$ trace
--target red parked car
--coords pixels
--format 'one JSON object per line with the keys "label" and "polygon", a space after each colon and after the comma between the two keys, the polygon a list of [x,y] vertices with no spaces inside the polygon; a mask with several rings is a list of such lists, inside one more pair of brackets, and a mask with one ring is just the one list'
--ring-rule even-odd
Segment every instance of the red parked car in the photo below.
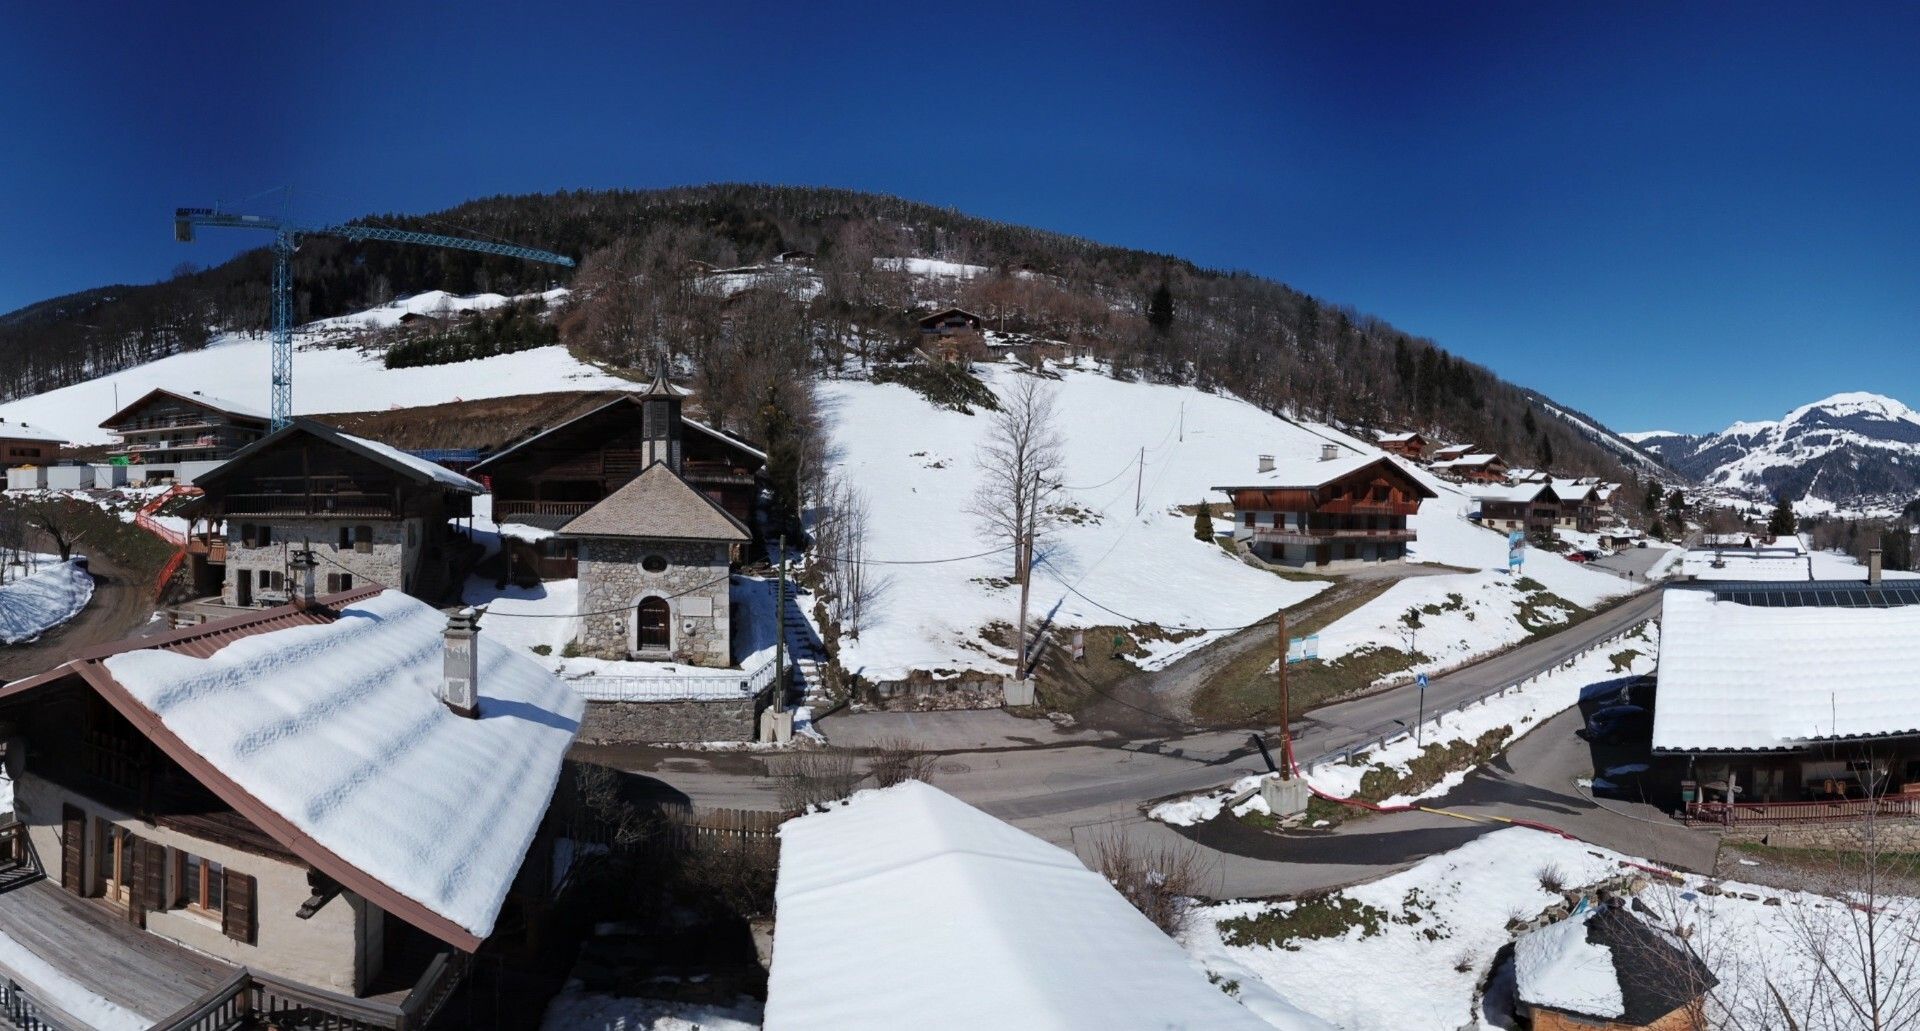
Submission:
{"label": "red parked car", "polygon": [[1572,552],[1565,556],[1568,561],[1578,563],[1584,563],[1590,561],[1585,554],[1581,552]]}

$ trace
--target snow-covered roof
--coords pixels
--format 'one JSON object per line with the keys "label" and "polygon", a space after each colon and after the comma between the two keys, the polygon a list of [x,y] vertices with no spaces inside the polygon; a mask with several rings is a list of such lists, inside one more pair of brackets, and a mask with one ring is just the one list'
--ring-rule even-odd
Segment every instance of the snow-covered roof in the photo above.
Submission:
{"label": "snow-covered roof", "polygon": [[155,387],[113,414],[99,424],[103,429],[121,424],[129,414],[143,407],[156,396],[163,395],[217,410],[227,414],[255,420],[266,420],[270,417],[265,413],[248,405],[207,394],[199,390],[178,391],[162,387]]}
{"label": "snow-covered roof", "polygon": [[1381,431],[1376,433],[1376,439],[1382,443],[1403,443],[1410,442],[1421,435],[1414,431],[1390,433]]}
{"label": "snow-covered roof", "polygon": [[1484,467],[1503,462],[1497,454],[1487,453],[1475,453],[1452,459],[1433,463],[1432,468],[1436,470]]}
{"label": "snow-covered roof", "polygon": [[75,673],[90,683],[216,794],[301,858],[389,912],[453,944],[472,949],[488,935],[551,799],[583,710],[581,699],[530,656],[479,634],[478,717],[462,718],[439,701],[447,618],[435,608],[393,590],[366,590],[326,600],[338,610],[282,608],[117,646],[5,689],[8,696]]}
{"label": "snow-covered roof", "polygon": [[44,441],[54,443],[63,443],[65,439],[51,431],[19,420],[0,418],[0,439]]}
{"label": "snow-covered roof", "polygon": [[1607,905],[1592,909],[1583,903],[1570,917],[1524,934],[1514,944],[1515,993],[1521,1003],[1616,1022],[1614,1026],[1645,1027],[1662,1026],[1664,1017],[1699,1000],[1718,980],[1686,943],[1650,926],[1621,906]]}
{"label": "snow-covered roof", "polygon": [[[1889,607],[1758,606],[1722,599],[1714,591],[1671,587],[1664,593],[1653,740],[1656,751],[1735,751],[1797,748],[1816,741],[1920,733],[1920,683],[1912,672],[1920,662],[1920,604]],[[1844,586],[1855,591],[1864,586],[1854,581]]]}
{"label": "snow-covered roof", "polygon": [[476,494],[485,493],[485,488],[476,481],[436,463],[377,441],[342,433],[341,438],[393,462],[407,467],[430,478],[435,482],[467,493]]}
{"label": "snow-covered roof", "polygon": [[1610,948],[1588,941],[1588,923],[1596,911],[1584,908],[1580,913],[1525,934],[1514,943],[1516,993],[1522,1002],[1589,1016],[1615,1018],[1625,1014],[1625,1001]]}
{"label": "snow-covered roof", "polygon": [[790,821],[782,827],[774,947],[764,1025],[770,1031],[876,1031],[999,1028],[1263,1028],[1269,1026],[1208,982],[1184,952],[1071,853],[1002,822],[925,783],[909,782],[887,789],[860,792],[844,805]]}
{"label": "snow-covered roof", "polygon": [[1237,490],[1306,489],[1316,488],[1377,465],[1388,466],[1403,477],[1419,486],[1425,497],[1434,495],[1396,459],[1379,454],[1361,454],[1342,448],[1335,458],[1323,459],[1314,454],[1284,455],[1277,458],[1273,470],[1255,473],[1252,478],[1233,485],[1215,486],[1214,490],[1229,493]]}
{"label": "snow-covered roof", "polygon": [[1543,494],[1553,495],[1556,501],[1558,496],[1550,484],[1537,482],[1525,482],[1514,484],[1490,484],[1473,488],[1468,492],[1470,497],[1477,501],[1491,501],[1517,503],[1529,502],[1537,499]]}
{"label": "snow-covered roof", "polygon": [[1577,479],[1555,479],[1551,481],[1555,493],[1564,501],[1576,502],[1587,500],[1595,500],[1596,485]]}

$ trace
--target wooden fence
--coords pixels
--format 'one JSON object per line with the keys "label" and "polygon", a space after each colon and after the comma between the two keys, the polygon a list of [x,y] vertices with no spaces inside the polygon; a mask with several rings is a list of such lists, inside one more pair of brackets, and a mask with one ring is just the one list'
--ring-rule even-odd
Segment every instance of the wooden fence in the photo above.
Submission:
{"label": "wooden fence", "polygon": [[1920,797],[1894,795],[1879,798],[1802,802],[1689,802],[1685,807],[1686,816],[1691,820],[1728,825],[1759,824],[1775,825],[1853,821],[1868,818],[1904,818],[1920,816]]}

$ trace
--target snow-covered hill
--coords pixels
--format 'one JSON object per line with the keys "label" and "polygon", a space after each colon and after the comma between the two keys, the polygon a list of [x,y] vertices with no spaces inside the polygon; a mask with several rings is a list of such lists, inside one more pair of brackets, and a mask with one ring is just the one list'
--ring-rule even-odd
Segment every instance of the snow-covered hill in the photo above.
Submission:
{"label": "snow-covered hill", "polygon": [[[402,315],[485,310],[523,299],[487,294],[461,298],[434,291],[367,311],[304,325],[296,337],[294,401],[295,414],[374,410],[551,391],[615,389],[629,383],[577,360],[563,346],[551,346],[454,364],[396,369],[385,368],[381,354],[358,349],[347,342],[358,333],[397,325]],[[227,334],[200,350],[179,354],[60,389],[0,405],[0,417],[36,424],[79,444],[107,443],[112,437],[97,425],[124,404],[159,386],[181,392],[198,391],[266,411],[270,406],[270,341],[264,334]],[[565,291],[536,295],[552,301]]]}
{"label": "snow-covered hill", "polygon": [[1650,455],[1631,434],[1614,433],[1586,415],[1563,408],[1535,394],[1533,399],[1541,410],[1567,424],[1586,439],[1610,451],[1637,474],[1660,473],[1662,464],[1655,455]]}
{"label": "snow-covered hill", "polygon": [[1920,493],[1920,414],[1894,398],[1867,392],[1847,392],[1796,408],[1777,421],[1740,421],[1717,433],[1700,436],[1653,431],[1625,434],[1678,470],[1709,487],[1760,498],[1814,499],[1815,507],[1857,511],[1898,510]]}
{"label": "snow-covered hill", "polygon": [[[1179,639],[1144,642],[1155,666],[1318,593],[1326,584],[1284,578],[1241,562],[1213,544],[1194,539],[1193,516],[1177,506],[1226,502],[1213,488],[1253,478],[1259,454],[1311,460],[1327,442],[1370,456],[1381,451],[1328,427],[1280,419],[1235,398],[1178,387],[1115,380],[1090,368],[1061,368],[1056,398],[1071,516],[1045,544],[1032,589],[1031,618],[1066,627],[1156,624]],[[867,552],[874,571],[890,581],[858,640],[843,641],[842,662],[871,679],[893,679],[911,670],[1006,669],[1012,650],[981,637],[983,627],[1017,620],[1018,591],[1008,553],[944,562],[994,548],[967,510],[978,479],[977,448],[990,432],[991,418],[938,408],[904,386],[847,380],[823,382],[820,390],[839,469],[866,492],[873,516]],[[1452,487],[1418,473],[1438,494],[1415,518],[1414,560],[1480,570],[1506,569],[1506,538],[1467,522],[1468,500]],[[1624,582],[1544,553],[1532,553],[1525,573],[1562,598],[1585,606],[1626,589]],[[1482,594],[1494,589],[1485,573],[1433,576],[1391,590],[1381,620],[1391,620],[1435,590]],[[1506,620],[1482,619],[1471,636],[1489,638],[1478,651],[1494,649]],[[1005,365],[983,368],[982,377],[998,391],[1022,372]],[[1442,631],[1421,639],[1422,651],[1454,658],[1456,649],[1436,649]],[[1365,634],[1365,618],[1342,629]],[[1382,647],[1399,647],[1399,638],[1383,634]]]}

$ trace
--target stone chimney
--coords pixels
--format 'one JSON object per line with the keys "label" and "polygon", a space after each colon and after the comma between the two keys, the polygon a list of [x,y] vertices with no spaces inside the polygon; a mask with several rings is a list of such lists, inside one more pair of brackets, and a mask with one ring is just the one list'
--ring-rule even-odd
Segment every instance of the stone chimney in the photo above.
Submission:
{"label": "stone chimney", "polygon": [[1274,471],[1275,467],[1275,460],[1273,455],[1269,454],[1262,454],[1258,456],[1258,471],[1262,473],[1266,473]]}
{"label": "stone chimney", "polygon": [[293,604],[300,609],[310,609],[318,606],[316,586],[316,569],[318,562],[309,545],[303,549],[294,551],[291,557],[297,583]]}
{"label": "stone chimney", "polygon": [[1879,586],[1882,579],[1883,560],[1881,547],[1874,547],[1868,551],[1867,560],[1867,581],[1870,586]]}
{"label": "stone chimney", "polygon": [[1339,449],[1335,444],[1329,443],[1321,445],[1320,461],[1331,461],[1337,459],[1339,455]]}
{"label": "stone chimney", "polygon": [[477,718],[478,671],[477,648],[477,614],[473,608],[467,607],[450,616],[444,635],[443,679],[439,699],[455,714],[468,718]]}

